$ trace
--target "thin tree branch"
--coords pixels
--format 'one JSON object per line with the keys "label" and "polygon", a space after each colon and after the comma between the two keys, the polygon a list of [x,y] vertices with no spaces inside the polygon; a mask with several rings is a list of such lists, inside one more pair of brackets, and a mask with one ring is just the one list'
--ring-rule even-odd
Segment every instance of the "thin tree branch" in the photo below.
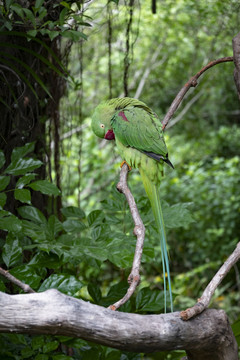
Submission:
{"label": "thin tree branch", "polygon": [[121,170],[120,175],[120,180],[117,186],[118,191],[124,194],[127,200],[132,216],[135,225],[134,230],[134,234],[137,238],[135,251],[132,268],[130,274],[128,278],[129,287],[124,297],[112,305],[109,306],[110,309],[115,310],[119,308],[122,305],[127,302],[134,292],[136,288],[140,282],[140,270],[141,260],[145,235],[145,228],[138,211],[134,198],[129,189],[127,184],[128,166],[126,163],[124,163]]}
{"label": "thin tree branch", "polygon": [[221,63],[226,62],[231,62],[233,61],[233,57],[225,57],[212,61],[209,63],[204,67],[195,75],[188,80],[188,81],[184,86],[179,92],[173,101],[169,109],[162,122],[163,130],[164,130],[168,123],[171,118],[178,108],[185,95],[190,88],[191,87],[196,87],[198,83],[197,80],[205,71],[214,66]]}
{"label": "thin tree branch", "polygon": [[173,126],[183,118],[183,117],[192,105],[201,97],[204,92],[205,91],[201,90],[188,102],[186,104],[183,109],[179,114],[179,115],[174,118],[168,126],[168,129]]}
{"label": "thin tree branch", "polygon": [[35,291],[28,285],[22,282],[18,279],[12,275],[6,270],[5,270],[0,267],[0,274],[6,278],[8,280],[19,287],[25,292],[28,293],[35,293]]}
{"label": "thin tree branch", "polygon": [[215,275],[206,288],[203,293],[201,297],[198,301],[193,307],[189,308],[184,311],[181,312],[180,315],[183,320],[188,320],[204,311],[208,306],[213,295],[216,289],[222,281],[227,274],[240,258],[240,241],[233,252],[228,258]]}

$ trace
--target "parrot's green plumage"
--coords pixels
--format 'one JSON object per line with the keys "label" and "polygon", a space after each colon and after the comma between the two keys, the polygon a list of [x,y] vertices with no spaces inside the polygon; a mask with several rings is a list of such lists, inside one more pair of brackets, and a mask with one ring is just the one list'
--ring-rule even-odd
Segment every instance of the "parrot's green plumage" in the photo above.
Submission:
{"label": "parrot's green plumage", "polygon": [[102,103],[96,108],[92,118],[92,128],[95,134],[100,137],[109,140],[116,140],[117,147],[121,156],[131,167],[139,169],[146,192],[151,204],[161,241],[161,249],[164,279],[165,307],[166,312],[166,287],[165,273],[167,272],[169,292],[170,293],[171,311],[172,309],[172,297],[170,275],[165,231],[159,193],[158,189],[163,175],[163,165],[166,161],[171,167],[172,165],[168,158],[167,148],[164,140],[161,122],[155,113],[145,104],[139,100],[125,97],[127,98],[115,98]]}

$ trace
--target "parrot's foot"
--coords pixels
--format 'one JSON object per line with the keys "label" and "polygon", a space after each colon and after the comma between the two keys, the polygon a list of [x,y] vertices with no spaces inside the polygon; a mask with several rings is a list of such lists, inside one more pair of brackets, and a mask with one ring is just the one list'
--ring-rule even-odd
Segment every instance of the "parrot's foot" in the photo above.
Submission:
{"label": "parrot's foot", "polygon": [[122,169],[122,167],[125,163],[128,167],[128,170],[131,171],[132,169],[130,165],[124,160],[124,162],[123,160],[120,166]]}

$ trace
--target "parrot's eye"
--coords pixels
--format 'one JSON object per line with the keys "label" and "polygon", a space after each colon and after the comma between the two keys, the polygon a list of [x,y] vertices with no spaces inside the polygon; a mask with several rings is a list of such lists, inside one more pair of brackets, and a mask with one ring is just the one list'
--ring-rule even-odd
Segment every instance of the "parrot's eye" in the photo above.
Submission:
{"label": "parrot's eye", "polygon": [[105,125],[104,124],[100,124],[100,126],[103,130],[105,127]]}

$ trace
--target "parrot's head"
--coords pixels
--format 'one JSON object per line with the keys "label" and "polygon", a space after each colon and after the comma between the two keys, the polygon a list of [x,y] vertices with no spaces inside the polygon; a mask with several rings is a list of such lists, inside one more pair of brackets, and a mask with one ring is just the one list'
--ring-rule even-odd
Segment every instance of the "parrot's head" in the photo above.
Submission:
{"label": "parrot's head", "polygon": [[111,105],[110,105],[106,102],[105,102],[98,105],[95,110],[92,117],[92,129],[95,134],[96,135],[101,138],[104,138],[108,140],[114,140],[115,136],[111,126],[111,120],[116,111],[115,106]]}

